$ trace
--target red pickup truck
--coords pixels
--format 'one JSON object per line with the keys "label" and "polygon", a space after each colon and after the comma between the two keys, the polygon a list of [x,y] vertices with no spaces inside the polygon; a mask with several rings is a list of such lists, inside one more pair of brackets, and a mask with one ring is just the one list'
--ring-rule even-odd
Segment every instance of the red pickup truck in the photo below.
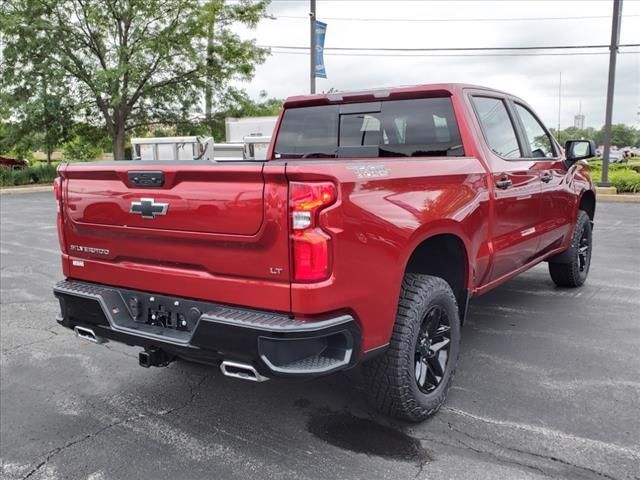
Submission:
{"label": "red pickup truck", "polygon": [[123,161],[61,165],[55,187],[58,210],[57,224],[65,279],[54,287],[62,309],[57,322],[96,344],[109,340],[142,347],[138,362],[144,367],[165,365],[178,358],[219,366],[225,375],[255,381],[276,377],[308,377],[328,374],[363,363],[367,389],[374,404],[387,414],[415,421],[428,417],[444,402],[456,368],[464,319],[470,300],[545,260],[555,284],[574,288],[584,283],[589,270],[595,198],[585,159],[595,154],[592,141],[568,141],[563,151],[525,101],[497,90],[458,84],[439,84],[362,92],[290,97],[283,106],[266,161]]}

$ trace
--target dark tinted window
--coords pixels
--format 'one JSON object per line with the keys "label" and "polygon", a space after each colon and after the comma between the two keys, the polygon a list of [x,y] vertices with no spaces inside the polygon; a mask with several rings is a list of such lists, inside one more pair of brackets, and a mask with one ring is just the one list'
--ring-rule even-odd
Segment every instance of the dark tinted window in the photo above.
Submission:
{"label": "dark tinted window", "polygon": [[382,115],[379,111],[378,113],[366,113],[344,114],[340,115],[340,128],[338,145],[342,147],[375,146],[380,146],[381,122]]}
{"label": "dark tinted window", "polygon": [[388,101],[358,104],[305,107],[286,110],[280,128],[275,148],[275,158],[350,157],[363,156],[367,157],[386,156],[459,156],[464,155],[459,132],[450,99],[446,98],[420,99]]}
{"label": "dark tinted window", "polygon": [[335,106],[317,106],[313,107],[290,109],[286,109],[278,134],[276,149],[284,157],[316,156],[335,156],[338,130],[338,119]]}
{"label": "dark tinted window", "polygon": [[487,97],[473,97],[473,101],[478,119],[481,125],[487,144],[495,153],[504,158],[518,158],[522,157],[517,138],[513,125],[507,111],[504,101],[500,99]]}
{"label": "dark tinted window", "polygon": [[551,158],[555,157],[552,141],[550,137],[546,132],[543,127],[533,114],[525,107],[519,104],[516,104],[516,110],[523,124],[532,157]]}

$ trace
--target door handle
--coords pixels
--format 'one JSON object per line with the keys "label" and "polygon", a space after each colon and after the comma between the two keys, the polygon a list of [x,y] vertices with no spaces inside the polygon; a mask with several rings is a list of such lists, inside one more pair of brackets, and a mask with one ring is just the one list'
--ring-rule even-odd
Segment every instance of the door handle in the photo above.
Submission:
{"label": "door handle", "polygon": [[507,178],[502,178],[501,180],[497,181],[496,182],[496,187],[502,189],[506,189],[512,186],[513,184],[511,179]]}
{"label": "door handle", "polygon": [[161,171],[128,171],[128,178],[131,183],[134,187],[148,188],[157,187],[162,187],[164,184],[164,173]]}
{"label": "door handle", "polygon": [[541,176],[541,181],[545,183],[546,183],[550,182],[553,178],[552,174],[549,172],[543,172]]}

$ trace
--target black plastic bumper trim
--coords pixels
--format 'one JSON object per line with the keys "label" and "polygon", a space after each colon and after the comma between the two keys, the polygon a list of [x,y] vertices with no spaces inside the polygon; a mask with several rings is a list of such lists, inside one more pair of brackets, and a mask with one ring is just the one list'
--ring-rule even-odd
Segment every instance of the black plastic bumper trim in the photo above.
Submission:
{"label": "black plastic bumper trim", "polygon": [[[54,293],[61,303],[61,314],[56,318],[61,325],[71,329],[79,326],[93,329],[97,336],[145,348],[156,347],[174,355],[208,364],[216,364],[223,360],[242,362],[254,365],[257,371],[266,376],[286,376],[293,377],[322,375],[354,366],[358,362],[361,345],[361,330],[351,315],[340,315],[315,321],[297,320],[287,315],[229,306],[77,281],[62,281],[55,286]],[[167,305],[179,304],[186,308],[196,306],[203,312],[187,330],[182,331],[135,321],[125,299],[132,295],[161,302]],[[97,302],[93,308],[86,300]],[[324,342],[325,347],[317,349]]]}

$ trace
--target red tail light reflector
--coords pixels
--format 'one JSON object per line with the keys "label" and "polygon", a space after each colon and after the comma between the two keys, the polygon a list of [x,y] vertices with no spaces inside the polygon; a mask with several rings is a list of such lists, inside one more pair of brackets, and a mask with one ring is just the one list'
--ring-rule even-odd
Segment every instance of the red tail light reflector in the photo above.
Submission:
{"label": "red tail light reflector", "polygon": [[335,185],[330,182],[290,182],[291,230],[294,280],[306,282],[325,280],[330,274],[330,236],[321,229],[319,223],[319,218],[321,210],[334,203],[337,197]]}

